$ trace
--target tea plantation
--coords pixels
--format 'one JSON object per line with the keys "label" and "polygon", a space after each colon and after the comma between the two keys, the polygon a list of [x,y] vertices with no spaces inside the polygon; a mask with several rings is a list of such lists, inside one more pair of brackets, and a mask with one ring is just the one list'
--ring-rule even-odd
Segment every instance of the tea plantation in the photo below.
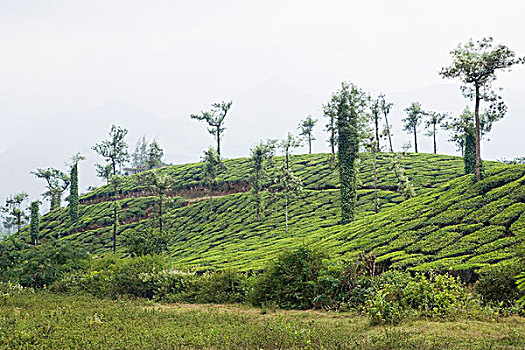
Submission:
{"label": "tea plantation", "polygon": [[[396,191],[396,183],[387,154],[380,154],[378,164],[379,214],[373,212],[374,198],[372,164],[367,154],[363,154],[359,172],[360,186],[358,193],[358,219],[349,225],[339,225],[338,174],[330,165],[329,154],[295,156],[294,169],[303,180],[304,190],[289,206],[289,231],[285,229],[284,202],[270,192],[266,194],[267,207],[262,218],[257,221],[246,181],[249,166],[248,159],[228,159],[213,200],[214,212],[210,211],[200,174],[201,164],[190,164],[166,167],[160,171],[171,175],[177,182],[166,205],[165,227],[171,238],[169,253],[173,261],[182,266],[204,269],[221,269],[233,267],[242,270],[260,270],[281,251],[306,244],[326,250],[332,257],[349,259],[364,251],[374,253],[380,265],[420,271],[438,270],[471,271],[486,265],[516,258],[525,248],[525,166],[511,166],[487,161],[486,179],[476,184],[471,176],[463,176],[463,160],[457,157],[425,154],[409,154],[401,161],[416,190],[417,197],[407,200]],[[69,226],[67,208],[58,209],[41,217],[42,242],[52,236],[81,243],[95,253],[110,251],[112,230],[111,187],[104,186],[82,196],[78,224]],[[154,198],[132,175],[125,178],[120,203],[119,243],[132,230],[146,228],[156,223]],[[119,249],[124,255],[124,249],[119,244]]]}

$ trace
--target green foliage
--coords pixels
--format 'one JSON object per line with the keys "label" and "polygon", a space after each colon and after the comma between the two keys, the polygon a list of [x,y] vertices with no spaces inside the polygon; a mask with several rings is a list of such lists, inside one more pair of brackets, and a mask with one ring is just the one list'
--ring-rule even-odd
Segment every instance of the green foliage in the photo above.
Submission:
{"label": "green foliage", "polygon": [[21,246],[15,242],[12,242],[13,246],[18,246],[19,251],[10,255],[8,251],[0,252],[3,266],[10,260],[10,264],[0,274],[0,279],[13,281],[20,284],[25,287],[40,288],[50,285],[65,274],[82,268],[83,261],[87,256],[83,249],[77,245],[65,242],[57,241],[53,241],[31,248]]}
{"label": "green foliage", "polygon": [[309,115],[299,124],[299,128],[300,132],[299,135],[305,137],[308,143],[309,149],[309,153],[310,155],[312,153],[312,149],[311,145],[312,141],[316,140],[314,136],[313,135],[313,128],[317,122],[317,120],[313,119],[311,115]]}
{"label": "green foliage", "polygon": [[78,154],[74,156],[73,155],[72,160],[73,164],[71,165],[70,176],[71,183],[70,190],[70,194],[67,199],[69,203],[69,210],[70,220],[72,224],[76,224],[78,217],[79,194],[78,191],[78,162],[86,158]]}
{"label": "green foliage", "polygon": [[147,167],[147,169],[154,169],[163,166],[162,157],[164,156],[164,152],[156,140],[153,140],[149,146],[148,150],[146,163]]}
{"label": "green foliage", "polygon": [[517,277],[521,271],[525,271],[525,264],[522,262],[515,262],[511,263],[504,263],[482,269],[480,273],[480,277],[478,281],[475,285],[475,291],[482,296],[485,302],[502,303],[506,306],[511,306],[519,299],[525,296],[525,292],[520,292],[517,283]]}
{"label": "green foliage", "polygon": [[212,104],[212,109],[209,111],[203,112],[199,115],[192,114],[190,117],[197,120],[207,122],[210,127],[207,131],[216,138],[216,151],[220,158],[221,152],[220,141],[221,141],[223,132],[225,131],[225,127],[223,125],[224,120],[227,114],[233,103],[232,101],[227,102],[223,101],[221,102]]}
{"label": "green foliage", "polygon": [[348,223],[354,220],[357,197],[356,193],[357,185],[356,171],[358,154],[360,142],[360,137],[365,116],[365,109],[367,106],[367,97],[363,91],[353,84],[346,83],[342,83],[341,90],[335,93],[332,97],[332,103],[335,107],[337,112],[338,158],[340,185],[341,211],[341,219],[342,223]]}
{"label": "green foliage", "polygon": [[285,309],[305,309],[312,308],[316,292],[316,283],[323,266],[323,261],[324,255],[318,251],[314,251],[305,247],[301,247],[293,251],[285,251],[278,256],[275,262],[271,263],[265,272],[258,276],[254,284],[251,300],[257,305],[273,304]]}
{"label": "green foliage", "polygon": [[105,176],[108,180],[109,178],[105,173],[109,173],[114,176],[119,173],[119,168],[129,159],[128,146],[125,140],[128,130],[119,126],[112,125],[109,135],[109,140],[104,140],[92,147],[93,150],[105,159],[107,165],[98,165],[99,173],[100,176]]}
{"label": "green foliage", "polygon": [[39,209],[40,201],[34,201],[31,203],[30,210],[31,214],[30,215],[31,220],[30,223],[30,236],[32,241],[36,246],[39,238],[40,224],[40,220]]}
{"label": "green foliage", "polygon": [[161,254],[168,250],[170,238],[168,234],[151,228],[146,228],[137,230],[131,229],[126,230],[125,235],[123,240],[123,244],[127,252],[133,256],[141,256],[155,254]]}
{"label": "green foliage", "polygon": [[236,270],[227,269],[227,270],[215,272],[209,272],[198,278],[196,282],[196,290],[195,301],[202,303],[237,303],[244,302],[249,289],[248,281],[244,275],[240,274]]}
{"label": "green foliage", "polygon": [[265,207],[264,198],[262,191],[264,190],[265,186],[269,179],[269,170],[273,165],[273,159],[275,151],[275,141],[270,140],[265,143],[261,142],[251,150],[250,165],[249,181],[251,188],[251,192],[256,212],[257,219],[260,219]]}
{"label": "green foliage", "polygon": [[372,324],[390,323],[394,324],[399,323],[402,319],[415,311],[420,315],[432,317],[448,317],[457,315],[468,310],[472,298],[457,279],[446,275],[432,275],[428,278],[421,274],[412,277],[407,273],[389,272],[380,276],[377,287],[366,305],[366,311],[370,315]]}
{"label": "green foliage", "polygon": [[55,210],[61,206],[61,200],[63,192],[69,187],[71,180],[69,176],[65,173],[60,170],[54,168],[40,169],[40,168],[35,171],[30,173],[34,175],[38,178],[44,179],[47,184],[46,186],[47,190],[42,196],[49,198],[50,202],[50,210]]}
{"label": "green foliage", "polygon": [[414,137],[414,141],[415,153],[418,153],[417,140],[417,128],[423,119],[423,118],[427,113],[423,111],[419,102],[412,102],[410,106],[404,110],[408,115],[402,120],[404,124],[403,126],[403,130],[413,133]]}
{"label": "green foliage", "polygon": [[5,206],[0,208],[0,211],[7,215],[4,222],[4,226],[7,228],[17,227],[17,233],[21,234],[20,233],[22,227],[26,222],[28,218],[25,209],[22,207],[24,202],[28,197],[28,193],[23,192],[10,196],[8,199],[7,197]]}

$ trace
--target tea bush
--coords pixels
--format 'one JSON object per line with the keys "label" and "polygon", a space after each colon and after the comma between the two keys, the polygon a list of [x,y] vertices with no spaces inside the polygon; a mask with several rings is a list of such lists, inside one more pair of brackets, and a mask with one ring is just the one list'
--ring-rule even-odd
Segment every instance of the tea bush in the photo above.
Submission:
{"label": "tea bush", "polygon": [[277,257],[277,259],[269,265],[266,271],[261,274],[256,278],[251,296],[251,300],[255,305],[274,304],[285,309],[307,309],[312,308],[316,293],[317,281],[323,266],[323,262],[324,254],[304,247],[291,251],[286,251]]}
{"label": "tea bush", "polygon": [[506,306],[512,306],[521,297],[525,296],[525,291],[519,291],[517,284],[517,275],[524,271],[525,271],[525,263],[522,261],[492,266],[481,270],[479,279],[475,285],[475,291],[482,297],[485,302],[502,303]]}
{"label": "tea bush", "polygon": [[418,274],[413,277],[406,273],[396,272],[388,272],[381,276],[377,283],[376,289],[366,303],[366,311],[370,315],[372,324],[389,323],[395,324],[407,316],[412,314],[420,316],[437,317],[443,318],[457,315],[467,311],[473,298],[464,287],[459,280],[447,275],[431,275],[427,278],[422,274]]}

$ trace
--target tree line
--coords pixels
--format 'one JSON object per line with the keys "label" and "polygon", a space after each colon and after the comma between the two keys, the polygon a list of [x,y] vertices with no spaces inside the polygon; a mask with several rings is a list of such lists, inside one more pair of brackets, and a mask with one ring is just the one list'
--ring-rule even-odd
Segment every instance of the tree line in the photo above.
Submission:
{"label": "tree line", "polygon": [[[497,90],[493,86],[498,71],[508,71],[514,65],[525,63],[525,58],[517,58],[514,52],[504,45],[494,43],[491,37],[458,45],[451,53],[452,63],[438,73],[444,78],[457,78],[462,82],[461,90],[465,98],[473,102],[473,113],[468,105],[460,115],[454,116],[448,113],[425,110],[419,102],[413,102],[405,110],[402,129],[413,136],[414,152],[418,153],[418,137],[420,125],[424,123],[425,135],[433,138],[433,152],[437,153],[436,135],[440,127],[451,133],[450,141],[455,142],[464,160],[465,174],[474,174],[477,181],[483,177],[480,143],[482,138],[491,130],[493,123],[503,118],[508,109]],[[378,213],[377,184],[377,153],[386,150],[390,159],[391,170],[398,182],[398,191],[408,198],[415,196],[413,187],[401,164],[406,148],[401,152],[395,152],[392,143],[392,127],[387,118],[394,105],[381,94],[375,98],[350,82],[343,82],[340,87],[322,107],[326,121],[325,129],[330,147],[330,162],[339,175],[340,187],[341,223],[349,223],[354,219],[357,199],[359,152],[364,150],[372,154],[374,181],[374,210]],[[118,210],[119,188],[123,174],[138,173],[137,180],[156,194],[157,198],[159,232],[163,235],[164,200],[174,184],[170,176],[157,171],[143,172],[164,166],[163,158],[164,152],[156,140],[148,144],[144,136],[139,140],[133,153],[129,154],[126,140],[127,130],[119,126],[113,125],[107,138],[91,148],[104,159],[104,163],[96,165],[97,175],[105,180],[112,187],[113,231],[112,247],[115,252],[118,226]],[[313,129],[318,121],[309,115],[298,125],[299,135],[288,134],[286,139],[261,141],[250,151],[250,172],[247,177],[255,210],[255,216],[260,220],[264,212],[266,191],[272,186],[272,195],[283,199],[286,230],[288,231],[288,205],[302,190],[301,179],[294,174],[291,158],[294,149],[307,142],[308,152],[312,153]],[[208,131],[214,138],[215,146],[204,150],[202,158],[202,181],[209,191],[209,212],[213,212],[213,191],[217,183],[217,176],[226,169],[221,154],[221,143],[225,130],[225,121],[234,101],[223,101],[212,104],[211,108],[198,114],[191,114],[190,118],[204,122],[209,126]],[[56,168],[38,169],[31,174],[46,181],[46,191],[42,194],[50,203],[51,211],[61,206],[63,193],[69,188],[69,220],[73,224],[78,220],[78,163],[85,158],[79,153],[71,158],[68,174]],[[28,213],[22,206],[29,196],[23,192],[11,196],[1,209],[5,216],[4,226],[16,227],[18,234],[29,219],[31,241],[36,245],[38,241],[40,200],[31,202]],[[274,168],[274,157],[277,149],[281,150],[283,157],[274,177],[270,177],[270,169]],[[124,167],[131,160],[131,168]],[[388,139],[387,147],[381,146]]]}

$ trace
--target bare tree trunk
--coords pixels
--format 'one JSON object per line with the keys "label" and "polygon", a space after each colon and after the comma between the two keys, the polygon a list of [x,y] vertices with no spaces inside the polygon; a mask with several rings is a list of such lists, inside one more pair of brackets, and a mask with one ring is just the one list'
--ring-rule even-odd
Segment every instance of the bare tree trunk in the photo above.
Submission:
{"label": "bare tree trunk", "polygon": [[113,217],[114,221],[113,226],[113,253],[116,253],[116,245],[117,227],[118,214],[117,211],[117,205],[116,198],[114,198],[113,209]]}
{"label": "bare tree trunk", "polygon": [[374,155],[373,153],[374,159],[373,157],[374,161],[374,205],[375,213],[379,213],[378,204],[377,184],[377,166],[376,149],[374,149]]}
{"label": "bare tree trunk", "polygon": [[415,126],[414,125],[414,130],[413,128],[414,133],[414,137],[415,149],[415,153],[418,153],[417,140],[417,130]]}
{"label": "bare tree trunk", "polygon": [[217,144],[217,153],[220,157],[220,126],[217,126],[216,130]]}
{"label": "bare tree trunk", "polygon": [[311,134],[308,135],[309,150],[309,154],[313,153],[312,152],[311,141]]}
{"label": "bare tree trunk", "polygon": [[286,232],[288,232],[288,199],[289,198],[285,197],[285,218],[286,228]]}
{"label": "bare tree trunk", "polygon": [[384,114],[385,118],[386,125],[388,137],[389,140],[390,152],[393,153],[393,148],[391,136],[389,123],[388,122],[387,113]]}
{"label": "bare tree trunk", "polygon": [[159,230],[161,235],[162,235],[163,229],[163,223],[162,219],[163,213],[163,200],[162,195],[160,195],[159,208]]}
{"label": "bare tree trunk", "polygon": [[433,133],[434,149],[434,154],[437,154],[437,150],[436,137],[436,124],[433,124]]}
{"label": "bare tree trunk", "polygon": [[378,119],[379,119],[377,114],[376,113],[374,117],[375,123],[375,128],[376,140],[377,146],[376,150],[378,153],[380,148],[379,139],[379,123]]}
{"label": "bare tree trunk", "polygon": [[210,212],[213,212],[212,201],[212,190],[210,187],[209,192],[209,200]]}
{"label": "bare tree trunk", "polygon": [[479,87],[476,83],[475,92],[475,112],[476,134],[476,168],[475,172],[477,181],[481,181],[481,169],[480,146],[480,131],[479,108],[480,101],[479,92]]}

